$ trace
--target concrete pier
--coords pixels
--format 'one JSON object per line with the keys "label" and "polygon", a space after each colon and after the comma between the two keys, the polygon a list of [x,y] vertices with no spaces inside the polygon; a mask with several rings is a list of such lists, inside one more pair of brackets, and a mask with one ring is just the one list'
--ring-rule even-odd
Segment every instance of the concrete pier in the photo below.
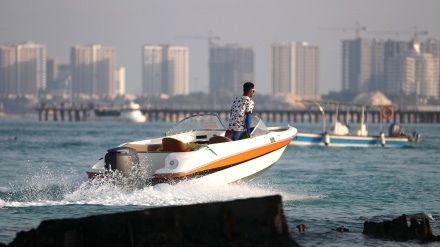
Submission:
{"label": "concrete pier", "polygon": [[[217,113],[222,120],[227,120],[230,112],[230,109],[211,109],[207,108],[193,109],[149,108],[151,109],[141,109],[142,113],[147,116],[148,121],[155,122],[159,121],[174,122],[178,121],[187,116],[202,113]],[[313,122],[318,123],[322,122],[322,117],[321,112],[311,111],[304,109],[280,110],[262,109],[256,109],[254,113],[259,115],[265,122],[290,122],[294,123],[303,122]],[[47,121],[51,120],[56,121],[84,121],[92,110],[84,106],[53,106],[42,104],[37,107],[39,121]],[[436,124],[440,123],[440,111],[396,110],[391,119],[383,120],[386,123],[432,123]],[[359,123],[361,120],[361,110],[353,110],[347,113],[339,111],[338,116],[338,120],[342,122],[353,123]],[[381,122],[381,116],[379,111],[368,111],[365,113],[366,121],[376,123]],[[337,113],[335,110],[326,110],[326,121],[333,122]]]}
{"label": "concrete pier", "polygon": [[58,121],[60,117],[60,121],[83,121],[86,119],[89,109],[84,106],[69,106],[62,104],[58,106],[42,104],[37,107],[38,117],[39,121],[50,121],[48,120]]}

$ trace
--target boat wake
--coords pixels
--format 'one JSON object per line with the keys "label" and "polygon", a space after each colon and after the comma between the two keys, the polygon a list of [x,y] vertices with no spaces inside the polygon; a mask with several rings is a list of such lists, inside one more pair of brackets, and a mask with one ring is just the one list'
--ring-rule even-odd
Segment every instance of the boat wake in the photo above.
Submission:
{"label": "boat wake", "polygon": [[[309,199],[313,196],[295,192],[288,192],[269,183],[259,182],[253,182],[223,185],[213,185],[194,180],[183,181],[175,185],[165,184],[159,184],[152,186],[142,186],[138,183],[113,177],[107,177],[103,179],[87,180],[82,176],[80,177],[76,174],[68,174],[60,175],[46,171],[25,179],[21,183],[7,187],[3,187],[0,193],[0,207],[27,207],[73,205],[93,205],[116,206],[140,206],[155,207],[175,205],[184,205],[220,201],[224,201],[254,197],[259,197],[278,194],[285,200],[291,201]],[[22,186],[25,181],[26,186]]]}
{"label": "boat wake", "polygon": [[60,173],[46,166],[41,166],[38,171],[36,170],[32,171],[31,174],[23,175],[20,178],[10,182],[8,186],[1,187],[0,192],[0,208],[5,207],[27,207],[38,206],[59,205],[68,204],[63,199],[65,194],[74,191],[80,184],[84,182],[85,178],[78,176],[76,171],[67,169],[60,174]]}

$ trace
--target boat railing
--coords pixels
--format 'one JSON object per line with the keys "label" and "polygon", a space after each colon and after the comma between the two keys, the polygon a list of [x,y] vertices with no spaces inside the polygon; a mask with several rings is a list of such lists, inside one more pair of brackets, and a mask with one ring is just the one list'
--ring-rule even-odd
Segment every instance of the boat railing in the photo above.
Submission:
{"label": "boat railing", "polygon": [[[310,115],[312,107],[317,107],[321,113],[322,117],[322,133],[327,133],[326,124],[326,117],[324,107],[327,106],[332,106],[336,107],[336,113],[334,116],[334,125],[332,126],[332,130],[337,132],[333,134],[341,134],[346,132],[344,127],[344,131],[340,132],[338,126],[339,120],[339,107],[344,106],[346,111],[346,115],[349,115],[350,108],[354,107],[362,109],[360,116],[361,116],[360,122],[355,134],[363,136],[368,135],[368,133],[365,115],[367,110],[376,110],[380,112],[379,117],[379,132],[382,133],[383,131],[382,127],[383,127],[384,118],[388,119],[392,118],[393,112],[393,105],[386,104],[380,105],[365,104],[353,103],[340,102],[332,101],[309,101],[305,100],[303,101],[299,101],[309,108]],[[348,126],[348,124],[345,125]]]}

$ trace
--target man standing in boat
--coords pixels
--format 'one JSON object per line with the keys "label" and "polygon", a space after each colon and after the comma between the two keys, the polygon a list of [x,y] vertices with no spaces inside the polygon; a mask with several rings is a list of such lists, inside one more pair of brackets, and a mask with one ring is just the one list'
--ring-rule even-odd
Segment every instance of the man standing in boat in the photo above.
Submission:
{"label": "man standing in boat", "polygon": [[244,131],[247,135],[247,137],[250,137],[250,131],[251,117],[252,111],[254,107],[254,101],[251,99],[255,91],[254,84],[250,82],[246,82],[243,86],[243,95],[239,96],[235,98],[232,104],[230,113],[228,126],[228,130],[225,135],[235,141],[239,139],[240,136]]}

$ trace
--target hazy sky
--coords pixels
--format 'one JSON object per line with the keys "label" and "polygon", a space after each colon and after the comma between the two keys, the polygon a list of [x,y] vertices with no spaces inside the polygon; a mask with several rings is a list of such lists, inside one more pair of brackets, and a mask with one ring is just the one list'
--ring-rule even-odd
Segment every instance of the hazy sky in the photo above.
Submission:
{"label": "hazy sky", "polygon": [[[167,44],[188,46],[190,53],[190,91],[208,91],[208,40],[191,38],[195,36],[208,36],[210,29],[215,36],[220,36],[219,44],[243,44],[253,47],[255,55],[255,79],[256,89],[261,93],[269,93],[270,73],[270,45],[277,42],[305,41],[320,47],[321,94],[333,90],[341,90],[341,40],[355,38],[356,23],[367,27],[370,31],[361,33],[364,37],[391,38],[402,40],[411,40],[416,26],[419,31],[428,30],[430,37],[440,37],[440,0],[307,0],[302,1],[290,0],[126,0],[120,1],[96,0],[0,0],[0,44],[18,44],[29,40],[46,45],[48,57],[60,57],[63,63],[69,63],[70,49],[73,45],[100,44],[107,47],[115,47],[117,51],[117,66],[125,66],[127,75],[127,91],[132,93],[141,91],[141,47],[145,44]],[[400,32],[399,37],[392,34],[379,34],[383,31]],[[349,28],[345,31],[325,28]],[[421,36],[423,41],[429,36]]]}

